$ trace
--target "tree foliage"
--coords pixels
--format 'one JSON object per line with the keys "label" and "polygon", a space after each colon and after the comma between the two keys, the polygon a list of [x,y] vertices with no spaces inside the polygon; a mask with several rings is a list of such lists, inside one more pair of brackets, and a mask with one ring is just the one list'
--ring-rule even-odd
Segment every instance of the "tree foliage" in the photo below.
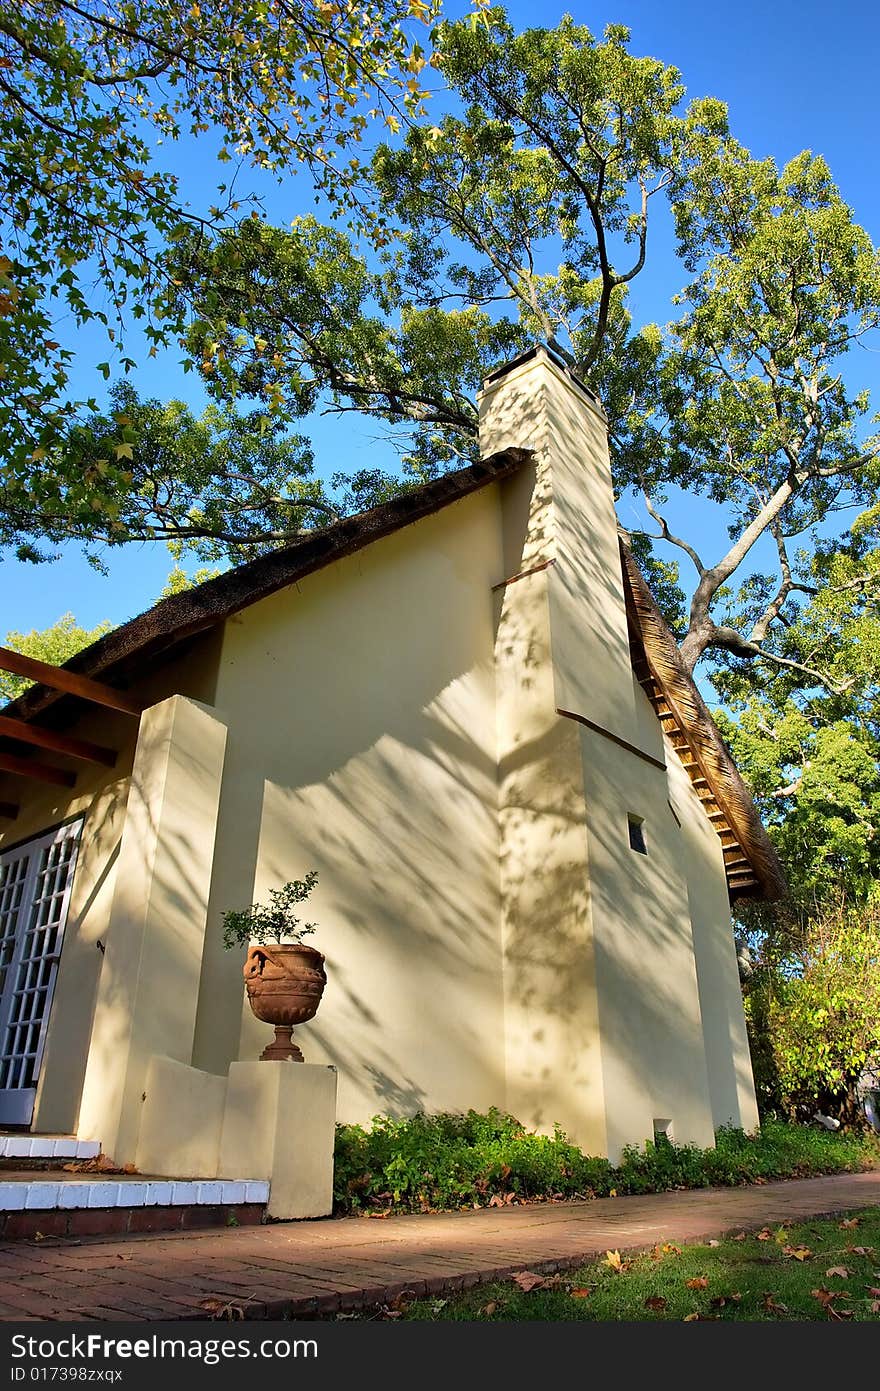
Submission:
{"label": "tree foliage", "polygon": [[868,907],[855,908],[841,900],[782,939],[772,939],[765,944],[760,965],[749,985],[745,1001],[758,1089],[763,1105],[781,1107],[797,1116],[811,1115],[816,1108],[851,1122],[859,1121],[857,1084],[864,1069],[880,1061],[880,906],[875,898]]}
{"label": "tree foliage", "polygon": [[337,514],[314,476],[312,451],[304,436],[287,433],[259,412],[242,413],[225,406],[211,406],[198,417],[180,401],[141,400],[133,386],[122,381],[111,390],[109,410],[92,412],[70,427],[63,445],[54,446],[24,488],[8,478],[1,494],[9,536],[29,558],[41,558],[30,536],[56,543],[77,538],[96,559],[98,544],[117,545],[133,540],[161,540],[173,545],[177,554],[186,548],[208,563],[235,552],[242,560],[298,533],[315,514],[330,520]]}
{"label": "tree foliage", "polygon": [[0,15],[0,222],[4,253],[0,259],[0,432],[4,440],[4,467],[22,487],[76,407],[66,396],[74,350],[60,339],[59,318],[80,327],[94,320],[104,325],[124,368],[134,365],[125,348],[126,319],[137,319],[153,347],[176,340],[182,326],[162,251],[190,227],[223,224],[238,207],[229,187],[221,185],[218,206],[199,215],[174,176],[155,165],[151,144],[193,134],[224,161],[235,160],[280,173],[304,160],[332,197],[350,186],[358,165],[350,149],[368,123],[368,97],[392,124],[419,105],[424,57],[407,21],[429,21],[432,5],[420,0],[203,0],[180,8],[148,0],[23,0]]}
{"label": "tree foliage", "polygon": [[[14,631],[7,632],[3,646],[40,661],[60,666],[74,655],[111,630],[112,624],[104,622],[89,630],[79,627],[72,613],[66,613],[54,624],[43,630],[33,630],[26,634]],[[0,672],[0,702],[12,701],[33,683],[29,680],[11,673]]]}
{"label": "tree foliage", "polygon": [[[402,443],[404,485],[472,458],[476,448],[476,390],[487,373],[534,340],[543,338],[598,390],[609,416],[617,491],[641,493],[654,520],[634,538],[662,591],[691,668],[705,655],[838,698],[853,678],[830,638],[816,650],[803,625],[837,553],[849,557],[853,580],[871,552],[878,467],[865,393],[848,383],[847,354],[877,327],[880,314],[880,260],[819,157],[806,152],[783,167],[753,156],[734,138],[722,102],[701,98],[685,109],[678,70],[631,52],[627,30],[611,25],[601,39],[574,22],[517,32],[501,8],[435,27],[430,64],[447,88],[446,114],[407,119],[400,136],[358,167],[361,235],[305,217],[282,229],[255,212],[230,226],[182,225],[163,266],[168,322],[186,322],[186,348],[221,413],[215,428],[248,439],[258,463],[230,493],[221,450],[209,454],[220,481],[191,480],[192,456],[164,456],[160,523],[141,489],[158,478],[152,437],[122,436],[134,455],[114,458],[101,417],[77,423],[65,444],[22,457],[6,491],[7,537],[27,546],[29,532],[81,536],[90,521],[101,536],[173,538],[212,560],[275,544],[328,516],[299,474],[293,488],[280,432],[316,409],[375,418]],[[650,223],[658,196],[671,202],[682,269],[668,326],[632,324],[626,294],[651,254]],[[731,538],[720,555],[707,555],[701,538],[675,535],[666,515],[672,486],[703,495],[724,510]],[[387,495],[394,478],[350,461],[358,480],[342,490],[352,506]],[[861,531],[833,535],[846,509],[862,514]],[[274,489],[264,467],[274,447],[283,475]],[[289,450],[305,464],[307,446],[294,434]],[[85,447],[90,438],[101,452],[89,468]],[[270,163],[290,156],[268,142]]]}

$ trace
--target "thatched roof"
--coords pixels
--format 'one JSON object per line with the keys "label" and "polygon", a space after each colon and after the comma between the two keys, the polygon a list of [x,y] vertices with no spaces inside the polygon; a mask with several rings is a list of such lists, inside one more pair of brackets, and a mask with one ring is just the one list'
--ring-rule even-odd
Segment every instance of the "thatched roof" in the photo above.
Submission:
{"label": "thatched roof", "polygon": [[[515,473],[531,456],[530,451],[512,448],[414,489],[378,507],[307,534],[298,541],[161,602],[98,640],[64,665],[70,671],[123,689],[139,679],[158,656],[220,623],[245,608],[320,569],[440,510],[491,482]],[[781,867],[749,794],[703,700],[679,656],[674,639],[625,543],[620,545],[634,668],[723,843],[731,898],[746,896],[777,898],[786,890]],[[34,685],[3,711],[13,719],[54,723],[54,708],[77,698],[43,685]]]}
{"label": "thatched roof", "polygon": [[786,882],[778,857],[759,816],[753,800],[714,721],[692,677],[682,659],[674,639],[624,539],[619,538],[633,668],[722,842],[731,899],[753,897],[776,900],[786,893]]}

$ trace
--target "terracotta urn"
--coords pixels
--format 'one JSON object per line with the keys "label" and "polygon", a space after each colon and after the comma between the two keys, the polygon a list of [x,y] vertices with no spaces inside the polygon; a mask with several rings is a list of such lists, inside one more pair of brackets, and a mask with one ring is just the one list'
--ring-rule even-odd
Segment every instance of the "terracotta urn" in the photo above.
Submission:
{"label": "terracotta urn", "polygon": [[254,1015],[261,1021],[275,1026],[275,1040],[263,1050],[261,1060],[284,1060],[303,1061],[303,1054],[292,1039],[292,1028],[313,1018],[320,1003],[326,981],[323,954],[301,943],[273,944],[268,945],[252,945],[249,949],[243,970],[249,1002]]}

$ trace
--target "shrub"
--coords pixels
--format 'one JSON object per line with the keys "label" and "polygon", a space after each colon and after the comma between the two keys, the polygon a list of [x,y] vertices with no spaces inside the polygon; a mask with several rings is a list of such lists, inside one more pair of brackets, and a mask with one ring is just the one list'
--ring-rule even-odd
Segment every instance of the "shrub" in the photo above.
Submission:
{"label": "shrub", "polygon": [[605,1159],[586,1156],[557,1128],[552,1136],[536,1135],[510,1116],[492,1108],[488,1113],[421,1115],[402,1120],[376,1116],[369,1131],[358,1125],[337,1125],[334,1179],[334,1209],[341,1214],[379,1209],[408,1212],[503,1204],[507,1202],[647,1193],[679,1188],[740,1185],[765,1180],[867,1168],[877,1154],[876,1142],[769,1119],[754,1137],[732,1128],[718,1131],[716,1149],[648,1143],[643,1149],[629,1148],[616,1168]]}
{"label": "shrub", "polygon": [[819,1107],[851,1125],[866,1124],[856,1093],[860,1074],[880,1059],[880,900],[856,907],[841,903],[825,907],[824,911],[778,941],[770,939],[763,945],[758,969],[748,983],[745,1003],[757,1093],[762,1109],[778,1107],[791,1116],[812,1114]]}

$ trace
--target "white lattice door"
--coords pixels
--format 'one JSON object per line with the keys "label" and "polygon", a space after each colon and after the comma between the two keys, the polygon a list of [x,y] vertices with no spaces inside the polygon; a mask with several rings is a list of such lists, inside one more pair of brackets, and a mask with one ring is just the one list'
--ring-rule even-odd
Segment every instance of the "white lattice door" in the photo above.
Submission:
{"label": "white lattice door", "polygon": [[65,826],[0,855],[0,1124],[28,1126],[31,1122],[68,907],[82,822]]}

